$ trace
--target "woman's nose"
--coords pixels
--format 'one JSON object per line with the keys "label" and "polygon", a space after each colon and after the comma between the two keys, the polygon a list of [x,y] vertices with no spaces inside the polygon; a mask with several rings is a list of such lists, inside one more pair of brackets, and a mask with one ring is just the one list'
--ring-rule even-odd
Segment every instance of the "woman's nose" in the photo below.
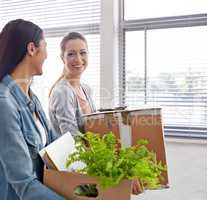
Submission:
{"label": "woman's nose", "polygon": [[83,58],[81,54],[79,53],[77,53],[75,57],[75,61],[79,63],[83,63]]}

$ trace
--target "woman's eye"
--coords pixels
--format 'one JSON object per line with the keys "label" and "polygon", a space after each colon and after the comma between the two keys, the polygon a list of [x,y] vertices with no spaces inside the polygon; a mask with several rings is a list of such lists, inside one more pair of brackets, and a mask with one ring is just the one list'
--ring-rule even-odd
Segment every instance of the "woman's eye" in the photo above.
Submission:
{"label": "woman's eye", "polygon": [[84,51],[79,53],[82,55],[86,55],[88,53]]}
{"label": "woman's eye", "polygon": [[68,53],[67,56],[70,57],[74,56],[74,53]]}

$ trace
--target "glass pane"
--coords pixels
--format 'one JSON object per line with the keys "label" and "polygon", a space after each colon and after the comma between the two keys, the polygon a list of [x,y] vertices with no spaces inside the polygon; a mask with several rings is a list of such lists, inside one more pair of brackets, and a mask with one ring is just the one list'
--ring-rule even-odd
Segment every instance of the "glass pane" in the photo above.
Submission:
{"label": "glass pane", "polygon": [[207,58],[206,54],[207,50],[207,27],[192,27],[190,28],[180,28],[161,30],[156,30],[148,31],[147,53],[148,67],[148,102],[151,103],[160,105],[163,107],[165,124],[189,127],[195,126],[202,127],[206,127],[207,123]]}
{"label": "glass pane", "polygon": [[126,32],[126,48],[125,52],[126,56],[125,58],[126,74],[126,105],[129,106],[136,106],[140,104],[143,104],[144,100],[144,32],[142,31],[136,31],[134,32]]}
{"label": "glass pane", "polygon": [[[62,74],[63,66],[62,62],[60,58],[60,52],[59,45],[62,38],[48,38],[47,41],[48,58],[46,60],[43,67],[43,75],[38,77],[35,77],[32,86],[35,92],[38,96],[46,112],[47,114],[48,112],[48,96],[50,89],[53,84],[59,77]],[[99,103],[100,95],[99,91],[100,83],[100,37],[101,36],[93,34],[95,35],[86,35],[86,38],[88,42],[89,50],[89,62],[88,67],[83,75],[82,79],[84,83],[88,84],[92,89],[93,93],[93,98],[95,102],[97,107],[99,107]]]}
{"label": "glass pane", "polygon": [[182,15],[197,14],[206,13],[207,9],[207,1],[203,0],[155,0],[144,0],[140,1],[132,0],[124,0],[125,4],[124,11],[125,15],[124,20],[149,18],[160,17],[177,16]]}

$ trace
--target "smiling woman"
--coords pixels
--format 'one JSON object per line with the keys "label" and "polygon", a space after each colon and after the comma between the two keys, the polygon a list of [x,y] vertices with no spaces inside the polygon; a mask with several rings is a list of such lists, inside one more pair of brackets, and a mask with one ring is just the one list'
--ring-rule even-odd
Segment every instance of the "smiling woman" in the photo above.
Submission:
{"label": "smiling woman", "polygon": [[60,45],[61,49],[61,58],[63,62],[64,66],[63,73],[61,77],[57,81],[52,88],[50,93],[49,108],[49,114],[52,125],[55,130],[59,133],[63,134],[69,131],[75,138],[81,132],[83,131],[83,124],[81,118],[82,114],[88,114],[95,111],[95,107],[92,100],[91,95],[91,91],[88,85],[81,83],[81,76],[85,70],[88,64],[88,47],[87,42],[84,36],[77,32],[72,32],[64,37]]}

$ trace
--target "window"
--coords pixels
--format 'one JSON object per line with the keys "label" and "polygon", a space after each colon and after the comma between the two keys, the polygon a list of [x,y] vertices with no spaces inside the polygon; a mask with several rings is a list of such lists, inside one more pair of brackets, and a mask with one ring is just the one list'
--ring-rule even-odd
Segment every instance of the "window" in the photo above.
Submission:
{"label": "window", "polygon": [[[135,2],[128,0],[124,0],[125,5],[124,10],[125,14],[125,18],[122,22],[121,30],[124,40],[119,42],[123,43],[124,60],[122,68],[125,72],[121,78],[123,83],[124,93],[123,102],[130,107],[136,107],[143,104],[155,106],[161,106],[163,111],[163,117],[165,128],[165,133],[169,135],[203,137],[207,137],[207,125],[206,121],[207,113],[207,91],[206,87],[207,83],[207,41],[206,37],[207,33],[207,14],[199,14],[205,11],[201,4],[205,2],[199,2],[194,6],[194,1],[188,1],[188,6],[182,7],[181,3],[178,11],[181,13],[171,12],[167,13],[174,13],[174,16],[168,17],[163,13],[168,9],[173,10],[173,6],[168,6],[163,2],[156,2],[157,5],[163,5],[159,20],[151,17],[158,17],[156,11],[150,12],[149,6],[145,8],[145,3],[139,3],[138,10],[141,8],[142,12],[136,11],[137,15],[132,16],[132,12]],[[176,6],[178,2],[175,1],[168,4]],[[153,5],[153,1],[147,1],[149,5]],[[186,14],[192,14],[189,16],[183,16]],[[141,16],[143,12],[146,16]],[[130,7],[131,13],[128,12]],[[176,17],[177,14],[182,15]]]}
{"label": "window", "polygon": [[0,14],[2,14],[0,22],[0,29],[9,21],[13,19],[20,18],[31,21],[38,24],[45,32],[47,42],[48,58],[44,64],[44,71],[43,75],[39,77],[35,77],[32,86],[41,101],[47,114],[48,106],[48,94],[52,85],[62,73],[63,65],[60,59],[60,51],[59,45],[61,40],[64,35],[71,31],[77,31],[83,33],[88,41],[89,51],[89,63],[88,68],[82,78],[92,87],[96,105],[99,106],[100,96],[99,92],[100,78],[100,33],[99,29],[101,4],[100,0],[78,0],[80,1],[72,0],[33,0],[29,1],[23,0],[0,0],[1,6]]}
{"label": "window", "polygon": [[[126,102],[127,106],[133,106],[135,107],[140,104],[143,104],[145,96],[144,83],[144,76],[145,78],[144,69],[144,32],[142,31],[136,31],[134,32],[127,32],[126,35],[126,52],[125,57],[126,73]],[[132,46],[137,46],[133,48],[132,47]]]}
{"label": "window", "polygon": [[164,17],[177,16],[184,15],[199,14],[206,13],[207,3],[206,1],[190,0],[181,0],[183,1],[177,0],[172,0],[174,1],[166,0],[155,0],[157,1],[149,0],[136,1],[132,0],[125,0],[125,6],[124,10],[125,14],[125,19],[128,20],[138,19],[151,18]]}

